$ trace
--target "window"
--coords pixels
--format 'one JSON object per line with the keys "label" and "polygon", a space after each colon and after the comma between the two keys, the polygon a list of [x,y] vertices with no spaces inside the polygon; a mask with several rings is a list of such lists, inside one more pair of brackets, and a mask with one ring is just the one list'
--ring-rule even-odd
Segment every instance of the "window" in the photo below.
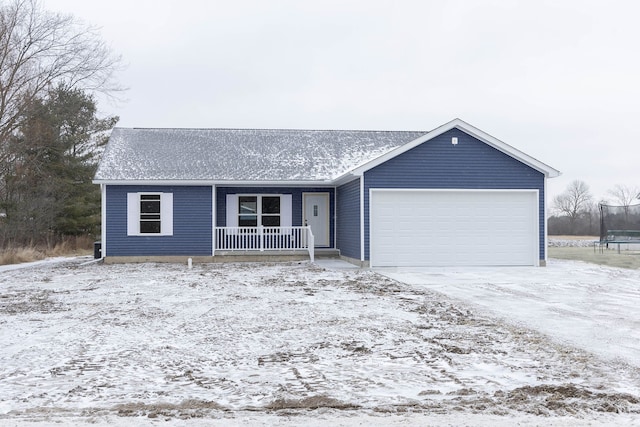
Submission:
{"label": "window", "polygon": [[257,226],[258,222],[257,197],[253,196],[240,196],[238,199],[239,211],[238,226]]}
{"label": "window", "polygon": [[140,228],[139,226],[140,233],[155,233],[157,234],[161,232],[161,212],[160,208],[161,202],[161,198],[160,194],[152,195],[141,194],[140,197]]}
{"label": "window", "polygon": [[267,227],[279,227],[281,224],[281,200],[280,196],[238,196],[238,226],[255,227],[259,225]]}
{"label": "window", "polygon": [[281,225],[280,216],[280,196],[263,196],[262,199],[261,224],[264,226],[278,227]]}
{"label": "window", "polygon": [[173,193],[127,193],[127,235],[134,236],[151,236],[155,235],[162,236],[173,235]]}

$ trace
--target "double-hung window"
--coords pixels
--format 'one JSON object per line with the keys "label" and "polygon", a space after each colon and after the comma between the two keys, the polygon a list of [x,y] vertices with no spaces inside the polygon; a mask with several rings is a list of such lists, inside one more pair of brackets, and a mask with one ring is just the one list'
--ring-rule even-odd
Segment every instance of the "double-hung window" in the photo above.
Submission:
{"label": "double-hung window", "polygon": [[132,236],[166,236],[173,235],[173,193],[127,193],[127,235]]}
{"label": "double-hung window", "polygon": [[279,227],[281,224],[281,200],[280,196],[238,196],[238,226],[255,227],[260,225],[267,227]]}
{"label": "double-hung window", "polygon": [[158,194],[140,194],[140,223],[139,230],[141,234],[159,234],[161,231],[161,196]]}

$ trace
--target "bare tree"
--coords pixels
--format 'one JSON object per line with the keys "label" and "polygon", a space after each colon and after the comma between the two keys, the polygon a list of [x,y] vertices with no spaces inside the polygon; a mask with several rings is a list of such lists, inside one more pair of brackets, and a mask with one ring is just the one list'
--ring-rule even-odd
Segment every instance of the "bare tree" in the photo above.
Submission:
{"label": "bare tree", "polygon": [[39,0],[0,0],[0,214],[6,215],[6,200],[19,198],[20,195],[10,194],[9,180],[19,176],[15,174],[17,164],[21,161],[19,144],[26,141],[20,134],[23,122],[30,116],[30,109],[47,96],[52,89],[61,85],[70,90],[80,90],[89,94],[97,92],[112,95],[121,89],[116,82],[114,74],[121,68],[121,58],[115,55],[100,37],[96,29],[80,23],[71,16],[52,13],[44,10]]}
{"label": "bare tree", "polygon": [[589,187],[586,183],[580,180],[575,180],[570,183],[564,192],[554,198],[554,207],[556,211],[568,217],[571,223],[574,224],[577,219],[586,212],[588,212],[591,206],[592,198]]}
{"label": "bare tree", "polygon": [[80,89],[91,92],[96,91],[111,93],[120,89],[115,82],[114,73],[120,66],[120,57],[113,54],[94,28],[79,23],[70,15],[55,14],[44,10],[38,0],[15,0],[0,5],[0,163],[7,154],[3,146],[8,137],[14,132],[25,109],[36,98],[43,95],[50,87],[62,83],[72,89]]}
{"label": "bare tree", "polygon": [[618,184],[612,189],[608,190],[608,194],[613,198],[613,202],[618,204],[622,206],[629,206],[633,204],[638,202],[638,198],[640,198],[640,188],[636,186],[631,187],[624,185]]}

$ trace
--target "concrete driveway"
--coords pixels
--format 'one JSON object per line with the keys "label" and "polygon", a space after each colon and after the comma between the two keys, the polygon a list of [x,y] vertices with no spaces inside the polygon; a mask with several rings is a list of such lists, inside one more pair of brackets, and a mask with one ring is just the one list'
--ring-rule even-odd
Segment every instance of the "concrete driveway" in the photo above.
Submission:
{"label": "concrete driveway", "polygon": [[555,340],[587,350],[605,358],[621,360],[640,368],[640,271],[606,267],[574,261],[550,260],[547,267],[459,268],[417,268],[375,269],[378,273],[407,284],[428,288],[469,304],[514,323],[526,326],[548,335]]}

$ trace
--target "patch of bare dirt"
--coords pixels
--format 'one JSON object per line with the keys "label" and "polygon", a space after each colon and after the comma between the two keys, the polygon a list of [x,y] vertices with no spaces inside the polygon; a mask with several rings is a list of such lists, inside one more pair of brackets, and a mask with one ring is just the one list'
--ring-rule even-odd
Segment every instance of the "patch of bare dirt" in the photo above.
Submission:
{"label": "patch of bare dirt", "polygon": [[321,408],[342,409],[358,409],[360,406],[341,401],[327,396],[311,396],[300,399],[278,399],[266,405],[264,409],[275,410],[304,409],[317,409]]}
{"label": "patch of bare dirt", "polygon": [[619,393],[596,392],[573,384],[553,385],[544,384],[540,385],[519,387],[504,394],[496,393],[506,405],[527,412],[537,415],[547,415],[551,414],[570,415],[586,411],[625,413],[640,413],[639,399],[635,396],[629,394]]}
{"label": "patch of bare dirt", "polygon": [[36,313],[44,314],[65,311],[70,309],[53,295],[57,293],[50,290],[39,290],[41,291],[31,293],[27,292],[11,292],[0,295],[0,314],[17,315],[21,314]]}
{"label": "patch of bare dirt", "polygon": [[226,409],[215,402],[195,399],[191,399],[176,404],[170,403],[155,403],[151,404],[143,403],[128,403],[114,406],[113,409],[119,416],[128,417],[136,417],[145,416],[149,418],[163,418],[167,419],[174,418],[186,419],[193,418],[201,418],[209,415],[214,411],[223,411]]}

